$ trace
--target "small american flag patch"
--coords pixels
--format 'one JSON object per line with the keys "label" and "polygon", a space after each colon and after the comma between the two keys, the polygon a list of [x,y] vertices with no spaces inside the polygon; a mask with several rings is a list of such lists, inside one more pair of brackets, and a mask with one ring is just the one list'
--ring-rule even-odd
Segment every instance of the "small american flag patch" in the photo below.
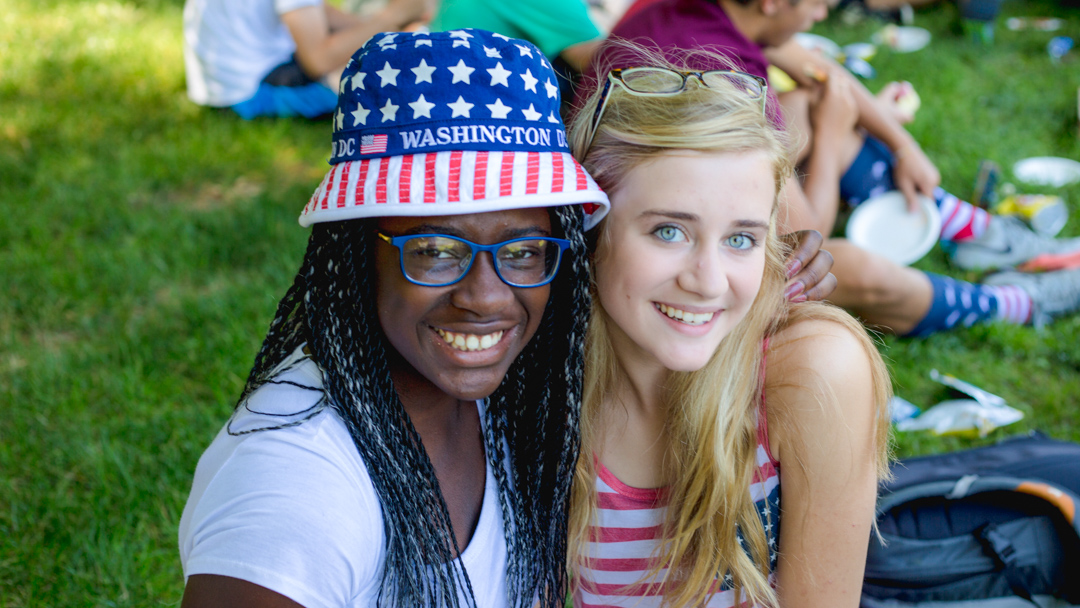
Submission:
{"label": "small american flag patch", "polygon": [[361,144],[359,153],[362,155],[364,154],[385,153],[387,149],[388,137],[385,133],[378,135],[362,135],[360,142]]}

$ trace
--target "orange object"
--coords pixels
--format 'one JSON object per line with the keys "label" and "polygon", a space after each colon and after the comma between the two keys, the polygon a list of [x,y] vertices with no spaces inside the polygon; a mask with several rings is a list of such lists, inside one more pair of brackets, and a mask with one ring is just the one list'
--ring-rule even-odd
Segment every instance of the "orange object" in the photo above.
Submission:
{"label": "orange object", "polygon": [[1040,497],[1057,506],[1070,524],[1072,524],[1074,519],[1076,506],[1071,498],[1059,490],[1046,484],[1034,482],[1021,482],[1016,489],[1017,491]]}
{"label": "orange object", "polygon": [[1037,256],[1018,266],[1017,269],[1024,272],[1041,272],[1070,269],[1080,267],[1080,251],[1064,254],[1044,254]]}
{"label": "orange object", "polygon": [[824,70],[812,63],[808,63],[804,66],[803,71],[804,75],[814,80],[819,83],[825,83],[828,79],[828,73]]}

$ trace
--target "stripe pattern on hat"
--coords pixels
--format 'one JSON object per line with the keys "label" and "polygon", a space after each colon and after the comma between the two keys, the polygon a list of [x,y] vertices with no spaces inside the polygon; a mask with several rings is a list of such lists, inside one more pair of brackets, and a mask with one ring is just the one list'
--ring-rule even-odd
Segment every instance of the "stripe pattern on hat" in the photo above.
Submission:
{"label": "stripe pattern on hat", "polygon": [[549,152],[479,151],[444,151],[440,152],[375,158],[339,163],[328,172],[302,212],[300,223],[306,226],[317,222],[377,216],[406,216],[460,214],[522,208],[584,203],[587,218],[607,202],[607,197],[577,161],[568,153]]}

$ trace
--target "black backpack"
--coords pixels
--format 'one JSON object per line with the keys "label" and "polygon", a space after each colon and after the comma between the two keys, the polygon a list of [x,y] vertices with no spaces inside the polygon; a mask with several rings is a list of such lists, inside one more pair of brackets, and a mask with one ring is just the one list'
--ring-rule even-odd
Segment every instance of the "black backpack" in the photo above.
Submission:
{"label": "black backpack", "polygon": [[1080,503],[1080,446],[1036,433],[1006,440],[996,445],[957,452],[909,459],[893,465],[894,480],[882,486],[878,506],[878,525],[885,544],[872,536],[869,547],[861,603],[864,608],[997,608],[1066,607],[1080,605],[1080,529],[1075,515]]}

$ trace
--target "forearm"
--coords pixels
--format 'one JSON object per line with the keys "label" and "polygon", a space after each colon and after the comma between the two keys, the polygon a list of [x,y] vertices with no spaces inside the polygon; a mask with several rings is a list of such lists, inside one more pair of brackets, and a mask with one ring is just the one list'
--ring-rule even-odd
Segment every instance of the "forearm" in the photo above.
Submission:
{"label": "forearm", "polygon": [[793,216],[790,221],[797,225],[788,226],[793,229],[814,229],[825,235],[831,234],[838,212],[840,197],[839,183],[845,169],[836,151],[842,145],[842,141],[835,141],[824,133],[820,133],[815,136],[812,150],[804,167],[804,176],[801,184],[805,200],[803,212]]}
{"label": "forearm", "polygon": [[361,25],[364,20],[362,17],[339,9],[331,5],[327,4],[324,8],[330,32],[335,32],[344,30]]}
{"label": "forearm", "polygon": [[896,154],[901,154],[908,146],[917,145],[914,139],[893,115],[887,112],[881,107],[880,102],[866,87],[856,81],[852,87],[859,115],[858,126],[884,143]]}
{"label": "forearm", "polygon": [[413,13],[403,10],[394,3],[390,3],[382,10],[365,17],[351,16],[331,7],[312,6],[291,11],[282,16],[282,20],[289,29],[296,44],[296,56],[299,64],[310,77],[317,78],[343,67],[355,51],[374,35],[386,31],[398,31],[412,20]]}

